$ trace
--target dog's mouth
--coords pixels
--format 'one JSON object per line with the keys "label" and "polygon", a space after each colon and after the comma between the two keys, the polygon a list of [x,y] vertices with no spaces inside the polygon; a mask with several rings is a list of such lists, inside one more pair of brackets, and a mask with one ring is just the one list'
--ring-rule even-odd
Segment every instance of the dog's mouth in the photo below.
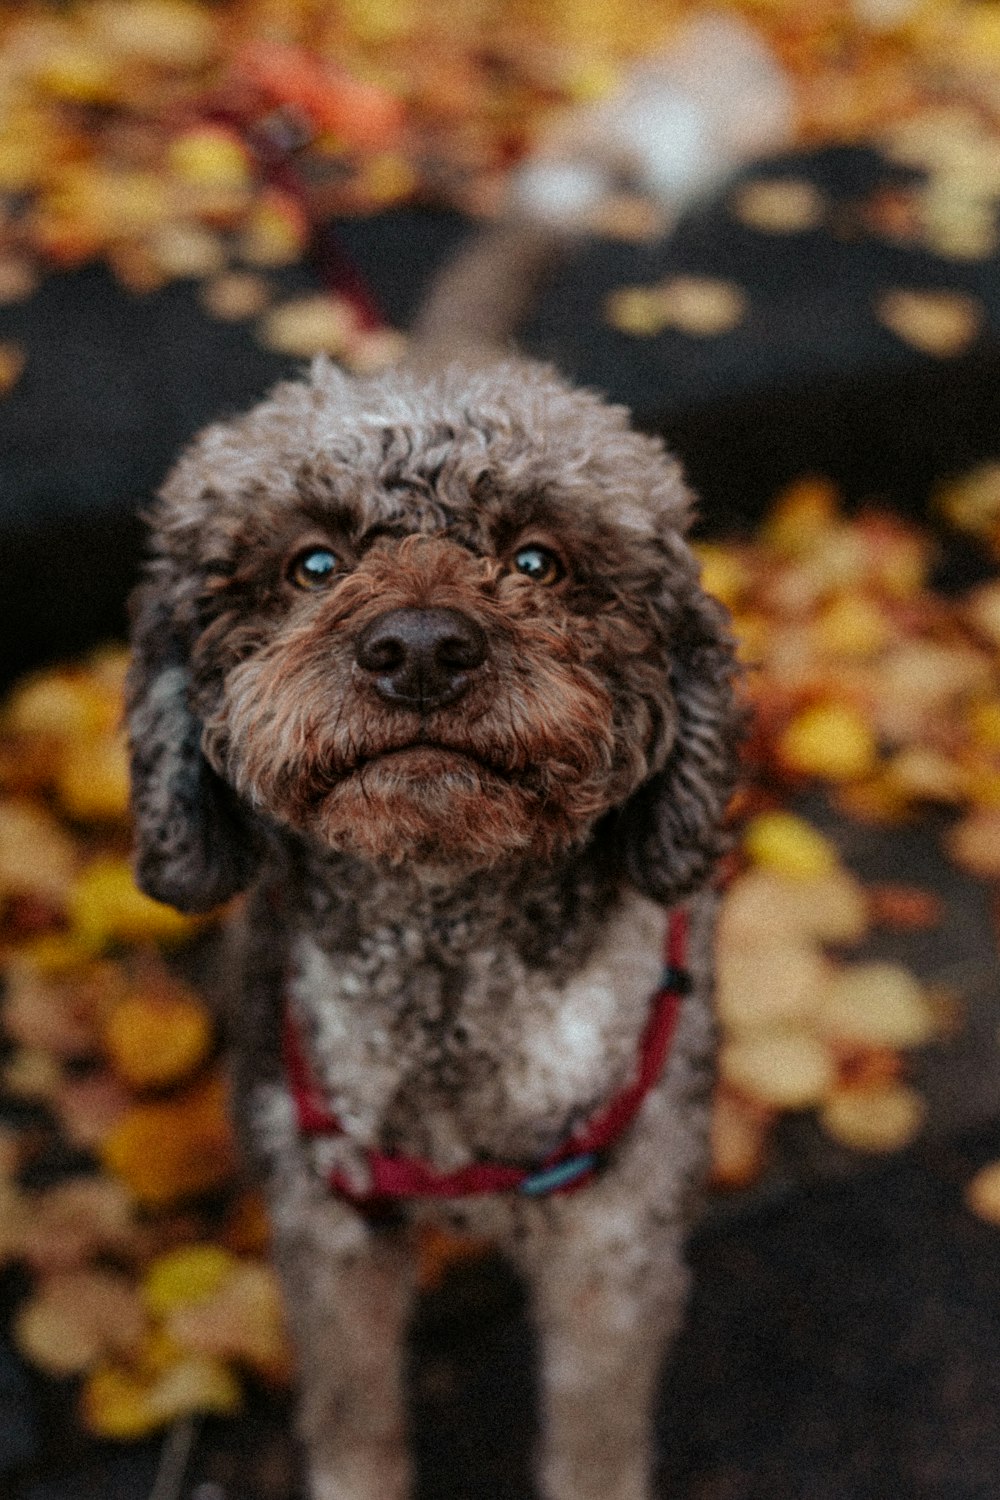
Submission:
{"label": "dog's mouth", "polygon": [[433,779],[460,771],[466,775],[472,772],[509,782],[519,779],[511,767],[471,749],[431,741],[419,740],[360,755],[343,770],[343,776],[361,775],[379,768],[400,774],[413,779]]}

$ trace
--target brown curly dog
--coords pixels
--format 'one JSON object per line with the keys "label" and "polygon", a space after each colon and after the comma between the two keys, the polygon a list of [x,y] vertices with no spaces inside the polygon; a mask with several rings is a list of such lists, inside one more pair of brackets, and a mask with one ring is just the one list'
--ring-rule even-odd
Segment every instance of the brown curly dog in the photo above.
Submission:
{"label": "brown curly dog", "polygon": [[710,1076],[711,877],[737,756],[732,649],[722,610],[703,593],[688,543],[689,494],[659,442],[630,430],[624,413],[528,361],[504,359],[350,381],[323,361],[244,417],[208,428],[172,471],[155,510],[153,555],[136,600],[130,711],[139,881],[155,897],[198,911],[247,891],[233,922],[233,982],[228,1019],[237,1116],[245,1150],[265,1183],[300,1369],[302,1430],[314,1500],[402,1500],[410,1483],[400,1351],[414,1297],[412,1242],[418,1227],[442,1223],[491,1237],[525,1277],[539,1334],[542,1414],[537,1481],[547,1500],[642,1500],[651,1493],[650,1409],[660,1361],[685,1303],[684,1242],[704,1165]]}

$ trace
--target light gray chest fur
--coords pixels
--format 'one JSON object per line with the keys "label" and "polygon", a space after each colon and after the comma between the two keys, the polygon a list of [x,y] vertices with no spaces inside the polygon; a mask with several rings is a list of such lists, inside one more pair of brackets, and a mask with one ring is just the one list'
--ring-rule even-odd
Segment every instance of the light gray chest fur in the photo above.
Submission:
{"label": "light gray chest fur", "polygon": [[631,892],[611,911],[585,961],[564,981],[528,966],[512,944],[497,940],[446,962],[423,943],[413,928],[375,927],[352,952],[325,952],[311,935],[299,934],[293,947],[290,997],[315,1074],[346,1132],[356,1144],[423,1156],[442,1170],[458,1167],[478,1156],[534,1162],[628,1081],[661,969],[665,916],[661,907]]}

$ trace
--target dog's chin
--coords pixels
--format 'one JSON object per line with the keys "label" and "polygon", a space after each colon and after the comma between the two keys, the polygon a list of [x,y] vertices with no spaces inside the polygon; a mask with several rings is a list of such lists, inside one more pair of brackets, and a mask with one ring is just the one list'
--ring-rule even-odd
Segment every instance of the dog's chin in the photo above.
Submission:
{"label": "dog's chin", "polygon": [[325,796],[317,809],[311,831],[331,848],[357,855],[376,864],[431,866],[460,873],[492,867],[529,854],[547,858],[572,840],[577,829],[571,829],[554,804],[542,801],[524,782],[479,759],[456,750],[428,745],[417,745],[377,755],[340,780]]}

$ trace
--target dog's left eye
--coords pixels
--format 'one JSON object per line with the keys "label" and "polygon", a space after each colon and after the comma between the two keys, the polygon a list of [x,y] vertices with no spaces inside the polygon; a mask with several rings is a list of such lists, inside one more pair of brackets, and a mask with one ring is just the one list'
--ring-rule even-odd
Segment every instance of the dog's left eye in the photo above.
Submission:
{"label": "dog's left eye", "polygon": [[312,590],[321,589],[329,583],[337,569],[337,558],[328,548],[314,547],[301,552],[293,559],[289,569],[289,577],[292,583],[302,589]]}
{"label": "dog's left eye", "polygon": [[564,569],[561,561],[555,553],[541,545],[532,544],[520,548],[513,556],[513,566],[515,570],[535,582],[544,585],[553,584],[564,576]]}

